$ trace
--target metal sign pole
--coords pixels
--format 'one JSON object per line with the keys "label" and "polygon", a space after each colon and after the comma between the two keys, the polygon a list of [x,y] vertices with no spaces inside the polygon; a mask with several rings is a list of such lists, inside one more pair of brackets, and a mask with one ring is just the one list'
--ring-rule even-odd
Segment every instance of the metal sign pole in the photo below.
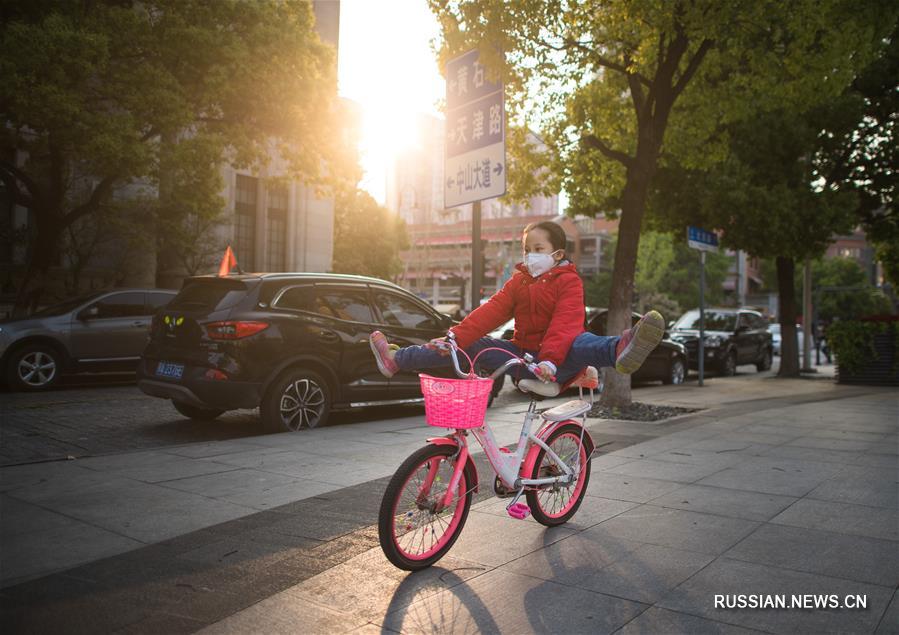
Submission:
{"label": "metal sign pole", "polygon": [[475,310],[480,304],[480,294],[483,283],[482,258],[481,223],[481,201],[475,201],[472,205],[472,248],[471,255],[472,259],[471,266],[471,311]]}
{"label": "metal sign pole", "polygon": [[700,322],[698,350],[698,371],[699,375],[698,386],[704,386],[704,298],[705,276],[705,267],[706,253],[703,249],[700,253],[700,260],[701,264],[700,273],[700,297],[699,301],[700,315]]}

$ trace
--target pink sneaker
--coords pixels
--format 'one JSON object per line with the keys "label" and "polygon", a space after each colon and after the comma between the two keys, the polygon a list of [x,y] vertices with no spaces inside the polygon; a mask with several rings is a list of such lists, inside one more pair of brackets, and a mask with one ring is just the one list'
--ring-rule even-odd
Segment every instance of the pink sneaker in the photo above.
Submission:
{"label": "pink sneaker", "polygon": [[661,340],[664,334],[665,325],[662,315],[653,310],[646,313],[633,328],[624,331],[616,348],[616,370],[623,374],[631,374],[638,370],[648,356]]}
{"label": "pink sneaker", "polygon": [[380,371],[385,377],[390,378],[399,371],[399,367],[394,360],[391,354],[392,350],[384,334],[379,331],[374,331],[370,336],[369,340],[371,348]]}

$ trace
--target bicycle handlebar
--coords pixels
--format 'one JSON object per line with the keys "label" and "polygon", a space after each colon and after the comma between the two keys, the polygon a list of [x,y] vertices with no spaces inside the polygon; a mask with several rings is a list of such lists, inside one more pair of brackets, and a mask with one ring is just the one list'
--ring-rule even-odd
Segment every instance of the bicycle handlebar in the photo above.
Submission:
{"label": "bicycle handlebar", "polygon": [[[519,357],[510,351],[501,350],[509,354],[512,358],[494,371],[489,377],[492,381],[513,367],[519,365],[525,365],[527,369],[535,375],[539,377],[536,371],[538,365],[532,361],[534,359],[530,354],[526,353],[524,358]],[[452,331],[448,331],[446,339],[456,375],[462,378],[467,378],[471,375],[465,372],[460,368],[457,351],[462,350],[455,341],[455,337]],[[472,372],[474,371],[472,359],[468,359]],[[461,352],[468,358],[466,352]],[[555,381],[554,377],[549,381]]]}

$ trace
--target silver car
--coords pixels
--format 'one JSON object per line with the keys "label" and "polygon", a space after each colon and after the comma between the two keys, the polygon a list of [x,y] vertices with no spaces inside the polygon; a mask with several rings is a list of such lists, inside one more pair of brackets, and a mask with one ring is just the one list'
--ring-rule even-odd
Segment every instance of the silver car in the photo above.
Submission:
{"label": "silver car", "polygon": [[136,369],[142,351],[147,342],[152,316],[175,296],[175,291],[159,289],[117,289],[83,296],[42,310],[26,318],[0,322],[0,367],[5,371],[8,384],[11,388],[23,390],[42,390],[50,388],[66,373],[131,371]]}

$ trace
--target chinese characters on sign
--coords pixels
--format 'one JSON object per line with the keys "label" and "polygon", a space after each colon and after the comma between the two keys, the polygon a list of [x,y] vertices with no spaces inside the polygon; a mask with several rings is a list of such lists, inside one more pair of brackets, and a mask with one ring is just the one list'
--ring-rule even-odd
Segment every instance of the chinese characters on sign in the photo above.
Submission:
{"label": "chinese characters on sign", "polygon": [[444,203],[447,208],[503,195],[505,191],[504,97],[502,84],[487,81],[484,67],[478,63],[478,53],[475,49],[447,63],[447,99]]}

